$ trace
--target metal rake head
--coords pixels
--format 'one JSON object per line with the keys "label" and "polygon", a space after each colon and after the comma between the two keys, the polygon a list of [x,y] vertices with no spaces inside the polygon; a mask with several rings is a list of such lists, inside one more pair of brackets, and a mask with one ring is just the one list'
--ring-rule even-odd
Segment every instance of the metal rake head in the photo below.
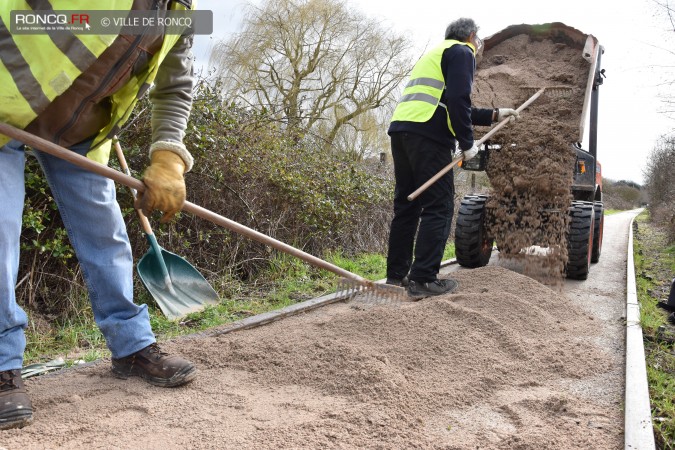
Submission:
{"label": "metal rake head", "polygon": [[[563,98],[571,96],[573,93],[573,88],[568,86],[552,86],[547,88],[546,86],[543,94],[555,98]],[[529,97],[533,95],[542,88],[541,86],[537,87],[531,86],[521,86],[520,88],[525,96]]]}
{"label": "metal rake head", "polygon": [[338,283],[336,294],[342,297],[350,299],[358,295],[360,300],[365,303],[378,304],[398,303],[410,300],[405,289],[402,287],[372,282],[362,283],[342,277]]}

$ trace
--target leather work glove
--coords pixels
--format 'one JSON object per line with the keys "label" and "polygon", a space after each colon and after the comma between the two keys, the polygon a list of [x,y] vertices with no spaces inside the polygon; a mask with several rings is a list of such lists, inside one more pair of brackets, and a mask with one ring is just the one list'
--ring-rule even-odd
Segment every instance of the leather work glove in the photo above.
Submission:
{"label": "leather work glove", "polygon": [[518,119],[519,119],[519,115],[518,111],[515,110],[510,108],[498,108],[497,111],[497,116],[496,121],[499,122],[507,118],[509,118],[509,122],[513,122]]}
{"label": "leather work glove", "polygon": [[186,166],[182,158],[174,152],[167,150],[155,150],[151,156],[151,164],[146,170],[142,179],[146,187],[144,192],[139,192],[134,208],[141,209],[146,216],[150,216],[153,210],[161,210],[164,214],[159,222],[166,223],[181,209],[186,198],[186,188],[184,178]]}
{"label": "leather work glove", "polygon": [[460,150],[461,154],[463,157],[463,161],[467,161],[473,158],[478,154],[479,148],[474,144],[470,149],[466,150]]}

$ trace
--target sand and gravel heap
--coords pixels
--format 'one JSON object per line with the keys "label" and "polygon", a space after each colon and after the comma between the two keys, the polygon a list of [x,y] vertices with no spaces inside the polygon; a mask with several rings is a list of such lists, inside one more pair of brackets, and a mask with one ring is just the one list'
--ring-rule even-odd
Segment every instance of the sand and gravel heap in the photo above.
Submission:
{"label": "sand and gravel heap", "polygon": [[[537,263],[546,268],[551,277],[561,277],[567,260],[566,236],[575,158],[571,144],[579,140],[579,129],[589,65],[583,58],[580,50],[546,39],[537,41],[524,34],[505,40],[486,51],[478,67],[474,86],[473,103],[478,107],[519,107],[534,93],[532,88],[563,86],[570,89],[563,95],[554,91],[544,94],[522,112],[520,120],[503,128],[493,138],[490,143],[499,149],[491,152],[487,173],[492,189],[488,204],[489,228],[503,256],[516,257],[523,248],[535,245],[552,249],[548,256],[536,258]],[[484,134],[478,129],[477,136]]]}
{"label": "sand and gravel heap", "polygon": [[25,429],[0,432],[0,445],[9,448],[222,448],[243,449],[312,448],[449,448],[541,449],[616,448],[620,442],[620,408],[585,398],[586,380],[601,378],[611,365],[604,348],[588,345],[594,323],[591,317],[556,292],[530,278],[497,266],[453,273],[461,285],[457,293],[415,302],[375,304],[359,300],[333,305],[257,328],[223,335],[191,337],[168,344],[166,349],[188,356],[198,364],[201,376],[191,385],[175,389],[153,388],[138,380],[120,381],[111,376],[108,362],[72,371],[66,376],[46,376],[27,382],[36,408],[35,423]]}

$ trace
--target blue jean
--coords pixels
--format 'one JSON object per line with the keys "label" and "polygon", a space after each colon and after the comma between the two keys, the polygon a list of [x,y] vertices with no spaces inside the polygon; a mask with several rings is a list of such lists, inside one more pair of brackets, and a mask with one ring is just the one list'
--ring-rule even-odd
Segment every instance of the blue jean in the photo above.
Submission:
{"label": "blue jean", "polygon": [[[125,357],[155,342],[146,305],[136,305],[133,301],[133,258],[125,225],[116,197],[114,182],[48,154],[34,151],[48,182],[82,270],[96,322],[104,336],[113,358]],[[25,160],[24,146],[19,141],[11,141],[0,149],[0,260],[0,371],[22,368],[26,343],[24,331],[27,325],[27,315],[16,302],[15,287],[17,282],[20,250],[20,238],[25,192],[24,178]],[[90,141],[73,146],[71,150],[83,155],[88,152]]]}

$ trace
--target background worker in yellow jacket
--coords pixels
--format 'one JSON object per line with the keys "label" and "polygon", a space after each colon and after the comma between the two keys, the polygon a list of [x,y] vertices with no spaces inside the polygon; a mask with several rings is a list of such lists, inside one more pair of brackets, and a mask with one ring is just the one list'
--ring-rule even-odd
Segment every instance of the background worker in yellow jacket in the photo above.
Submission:
{"label": "background worker in yellow jacket", "polygon": [[[180,209],[186,197],[184,175],[194,162],[182,142],[192,104],[193,73],[190,36],[153,34],[99,36],[68,33],[50,33],[23,35],[10,33],[11,10],[25,10],[29,4],[39,10],[86,10],[90,0],[44,0],[38,1],[8,0],[0,8],[0,121],[19,127],[100,162],[106,162],[111,138],[129,116],[137,98],[154,83],[149,95],[153,104],[151,162],[144,175],[145,191],[137,203],[147,215],[156,209],[164,212],[163,220],[168,220]],[[35,154],[44,172],[82,269],[96,321],[112,354],[112,371],[118,377],[138,376],[155,385],[169,387],[185,384],[196,377],[196,368],[192,363],[178,356],[170,356],[159,349],[152,331],[146,305],[135,305],[133,294],[133,260],[128,237],[112,181],[37,150]],[[27,316],[17,304],[14,289],[17,279],[24,190],[25,149],[22,143],[0,135],[0,197],[4,205],[0,209],[0,391],[0,429],[20,427],[32,421],[32,405],[21,380]],[[106,7],[111,10],[185,9],[195,6],[186,0],[107,0]]]}
{"label": "background worker in yellow jacket", "polygon": [[511,108],[491,109],[477,109],[472,107],[471,94],[477,54],[482,51],[482,42],[477,35],[478,28],[472,19],[462,17],[448,25],[443,42],[420,58],[413,69],[408,83],[392,117],[389,131],[395,174],[394,217],[391,224],[387,262],[387,283],[407,286],[410,297],[419,298],[451,292],[457,285],[455,280],[438,278],[443,252],[449,236],[454,208],[454,194],[453,171],[448,172],[413,201],[408,201],[407,197],[451,162],[457,145],[465,160],[473,158],[479,150],[474,146],[472,125],[488,125],[508,117],[517,118],[518,113]]}

